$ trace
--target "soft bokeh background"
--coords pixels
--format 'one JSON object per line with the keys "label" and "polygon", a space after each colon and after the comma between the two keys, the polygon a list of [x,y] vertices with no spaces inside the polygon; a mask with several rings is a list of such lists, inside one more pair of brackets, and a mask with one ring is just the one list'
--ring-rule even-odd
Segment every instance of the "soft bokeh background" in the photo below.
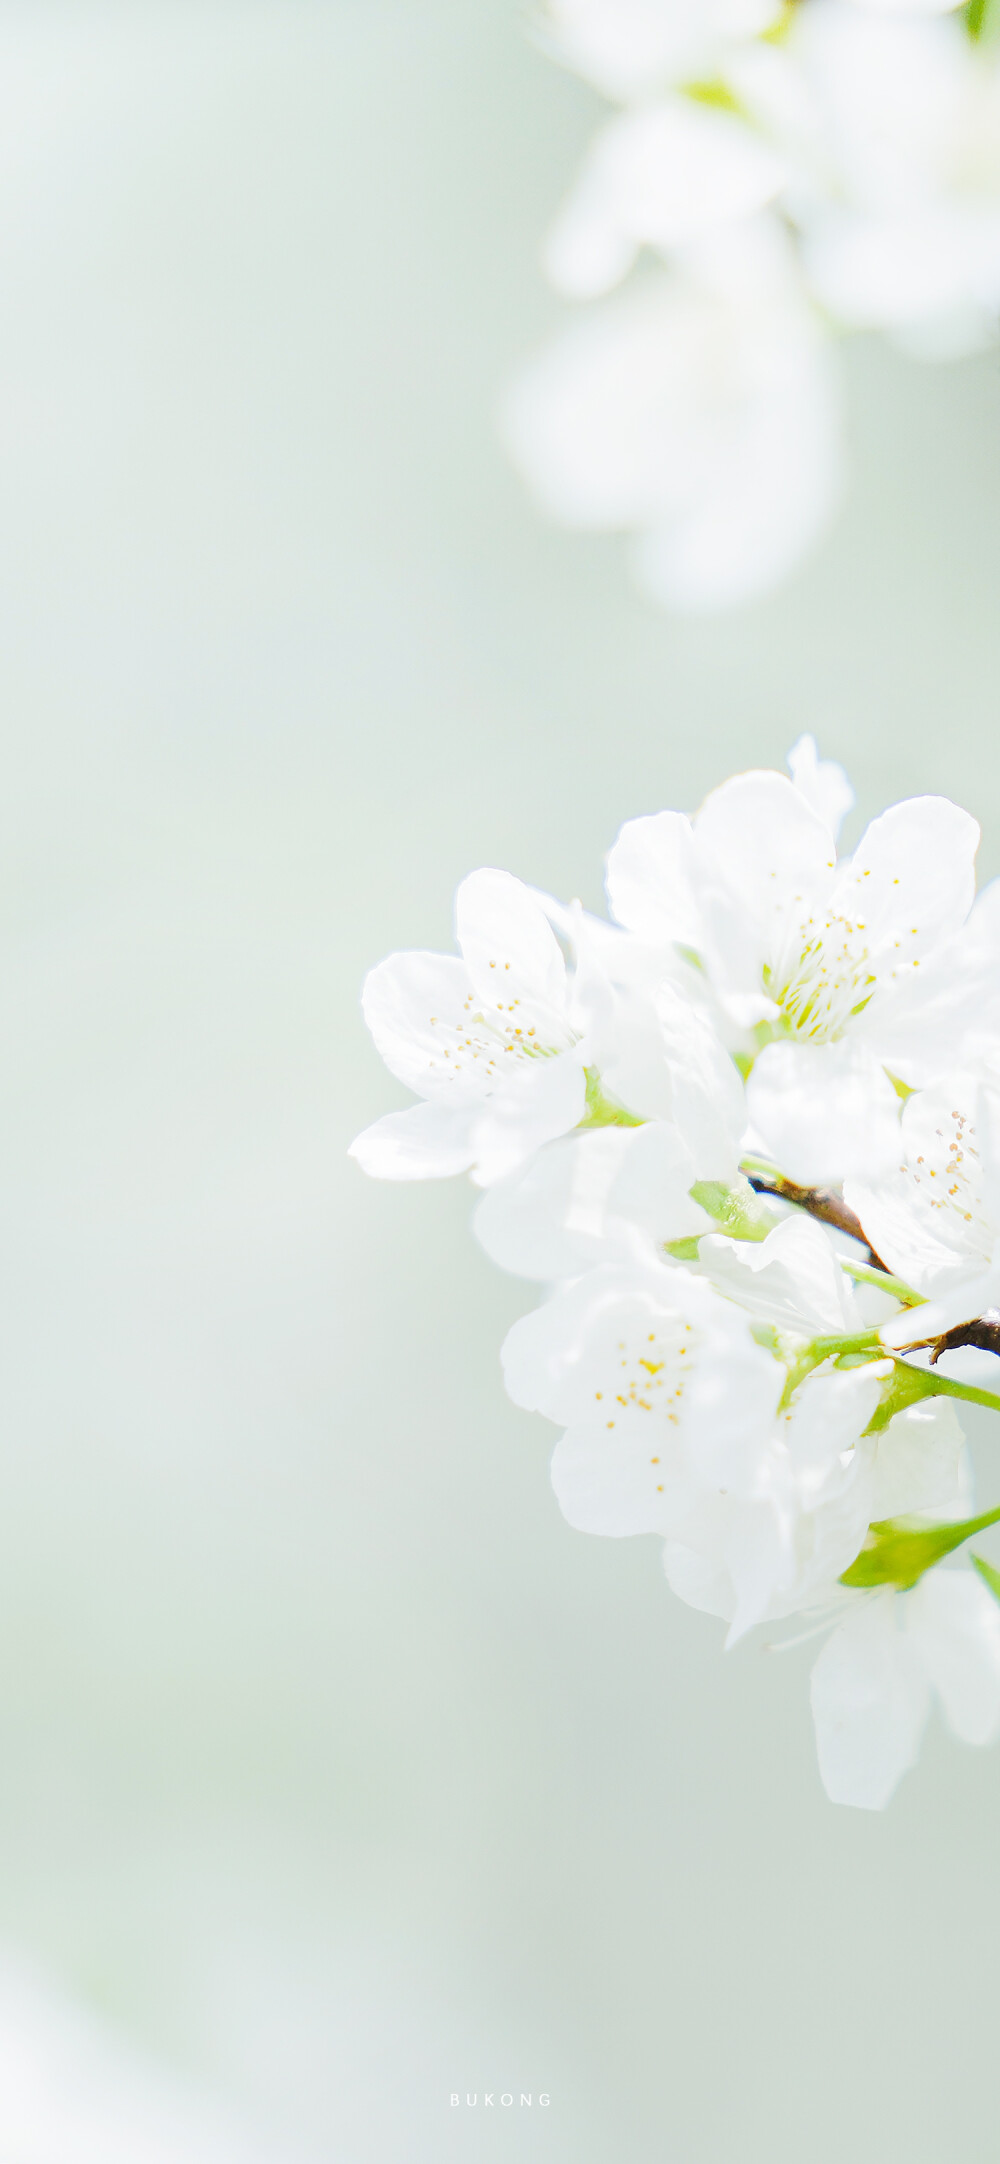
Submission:
{"label": "soft bokeh background", "polygon": [[[0,1939],[119,2039],[228,2111],[287,2164],[440,2164],[500,2156],[559,2164],[826,2164],[986,2153],[994,2120],[999,1760],[934,1735],[883,1818],[835,1810],[817,1782],[805,1687],[809,1653],[721,1652],[718,1626],[666,1597],[655,1543],[598,1543],[568,1531],[547,1488],[548,1429],[504,1402],[496,1348],[531,1293],[494,1273],[468,1239],[468,1189],[373,1187],[343,1156],[354,1130],[401,1099],[362,1033],[356,995],[363,969],[393,945],[447,945],[454,882],[483,862],[596,903],[602,855],[623,816],[696,799],[737,765],[776,762],[804,726],[852,767],[863,812],[921,789],[949,791],[983,818],[985,870],[1000,869],[999,361],[926,371],[872,348],[847,357],[856,483],[831,541],[778,598],[729,618],[670,621],[633,595],[615,543],[572,539],[538,523],[496,448],[491,418],[505,378],[559,314],[535,270],[537,242],[599,105],[531,50],[511,0],[4,0],[0,7],[0,679],[4,714],[0,1621]],[[453,2111],[450,2092],[548,2091],[548,2109]],[[41,2141],[5,2126],[4,2164],[37,2164]]]}

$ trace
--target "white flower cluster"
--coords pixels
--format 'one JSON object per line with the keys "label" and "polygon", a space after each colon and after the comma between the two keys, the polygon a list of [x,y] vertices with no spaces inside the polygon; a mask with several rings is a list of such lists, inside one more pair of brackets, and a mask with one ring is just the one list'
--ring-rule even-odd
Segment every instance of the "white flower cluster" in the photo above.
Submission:
{"label": "white flower cluster", "polygon": [[551,51],[622,107],[598,132],[545,246],[549,279],[565,296],[595,304],[524,373],[509,402],[505,428],[514,457],[544,509],[573,526],[634,532],[636,574],[651,595],[682,610],[728,606],[780,582],[825,525],[838,499],[842,464],[836,334],[876,328],[911,352],[941,359],[970,352],[995,336],[1000,318],[1000,42],[992,37],[996,0],[742,0],[548,0],[541,31]]}
{"label": "white flower cluster", "polygon": [[852,797],[844,774],[804,737],[779,772],[741,773],[713,792],[693,818],[669,810],[627,822],[607,859],[611,923],[558,903],[497,869],[475,871],[457,891],[458,955],[391,955],[367,977],[363,1011],[386,1064],[421,1100],[366,1129],[352,1151],[366,1172],[398,1180],[468,1172],[484,1192],[474,1223],[484,1249],[502,1268],[549,1285],[548,1298],[510,1331],[502,1355],[510,1397],[558,1424],[553,1486],[569,1524],[592,1534],[659,1534],[669,1583],[684,1601],[728,1619],[728,1645],[759,1624],[799,1614],[830,1628],[811,1680],[821,1773],[833,1799],[879,1808],[916,1754],[932,1692],[961,1738],[984,1743],[1000,1729],[1000,1575],[963,1544],[1000,1513],[971,1517],[969,1460],[955,1401],[1000,1402],[975,1379],[1000,1350],[1000,881],[975,898],[976,822],[945,798],[900,802],[871,823],[851,856],[837,860],[837,826]]}

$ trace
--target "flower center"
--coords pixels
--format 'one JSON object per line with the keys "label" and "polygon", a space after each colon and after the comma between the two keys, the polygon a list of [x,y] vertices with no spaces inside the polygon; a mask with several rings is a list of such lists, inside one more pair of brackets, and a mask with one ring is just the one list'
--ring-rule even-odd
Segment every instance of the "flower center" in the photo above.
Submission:
{"label": "flower center", "polygon": [[941,1117],[932,1134],[925,1136],[923,1150],[910,1156],[904,1169],[917,1206],[935,1212],[937,1234],[951,1245],[957,1240],[962,1249],[979,1248],[985,1258],[992,1252],[991,1230],[984,1212],[982,1166],[976,1142],[976,1129],[968,1115],[957,1109]]}
{"label": "flower center", "polygon": [[428,1021],[436,1049],[428,1064],[446,1077],[474,1077],[478,1085],[491,1086],[513,1062],[557,1056],[578,1041],[573,1032],[550,1016],[544,1019],[536,1008],[529,1008],[501,982],[499,989],[507,990],[507,996],[487,1006],[475,990],[469,990],[458,1016],[429,1015]]}
{"label": "flower center", "polygon": [[863,921],[832,913],[824,917],[809,915],[792,928],[776,964],[764,974],[768,992],[779,1006],[787,1030],[816,1042],[826,1042],[841,1035],[848,1022],[866,1006],[876,985]]}

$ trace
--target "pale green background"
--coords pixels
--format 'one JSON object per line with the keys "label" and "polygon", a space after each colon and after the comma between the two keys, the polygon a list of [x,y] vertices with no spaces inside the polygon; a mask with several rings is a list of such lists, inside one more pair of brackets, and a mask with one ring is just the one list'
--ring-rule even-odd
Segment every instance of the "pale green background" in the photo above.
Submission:
{"label": "pale green background", "polygon": [[[293,2153],[335,2164],[439,2164],[498,2157],[558,2164],[925,2164],[991,2149],[996,2107],[1000,1758],[930,1736],[922,1764],[882,1818],[833,1809],[818,1786],[801,1653],[722,1655],[718,1627],[667,1597],[655,1543],[599,1543],[568,1531],[548,1490],[549,1430],[504,1402],[496,1349],[529,1292],[491,1270],[468,1238],[469,1190],[372,1186],[343,1156],[355,1129],[402,1098],[366,1042],[356,1004],[362,970],[394,944],[448,944],[453,884],[483,862],[597,902],[602,854],[624,815],[696,799],[735,766],[776,761],[804,726],[852,767],[864,812],[920,789],[948,790],[983,818],[987,869],[1000,867],[999,361],[926,371],[871,349],[849,356],[855,482],[832,539],[780,596],[734,616],[684,622],[657,615],[629,587],[618,543],[569,538],[537,521],[495,443],[492,413],[509,372],[560,314],[536,271],[537,243],[599,104],[529,49],[512,0],[64,0],[0,4],[0,685],[3,703],[3,1397],[0,1469],[0,1933]],[[549,2090],[548,2112],[452,2112],[450,2091]]]}

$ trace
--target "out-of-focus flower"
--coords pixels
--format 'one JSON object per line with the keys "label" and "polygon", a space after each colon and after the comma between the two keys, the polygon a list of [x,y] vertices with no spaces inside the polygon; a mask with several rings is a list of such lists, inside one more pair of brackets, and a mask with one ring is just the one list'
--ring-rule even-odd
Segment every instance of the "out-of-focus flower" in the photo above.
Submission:
{"label": "out-of-focus flower", "polygon": [[1000,1733],[1000,1604],[971,1569],[942,1567],[929,1572],[911,1590],[900,1592],[888,1587],[844,1595],[846,1612],[820,1655],[812,1674],[811,1694],[820,1769],[826,1790],[834,1801],[871,1809],[884,1808],[902,1775],[916,1761],[933,1694],[937,1696],[951,1731],[967,1743],[985,1745]]}
{"label": "out-of-focus flower", "polygon": [[769,29],[783,14],[783,0],[679,0],[549,0],[540,24],[541,34],[552,53],[615,99],[625,102],[646,97],[673,83],[713,79],[733,47]]}
{"label": "out-of-focus flower", "polygon": [[802,235],[804,273],[813,291],[841,325],[886,329],[943,356],[973,349],[996,335],[1000,296],[1000,70],[991,47],[977,46],[957,21],[921,19],[920,13],[810,0],[800,5],[781,48],[757,48],[740,80],[762,121],[770,104],[771,138],[782,151],[790,173],[785,202]]}
{"label": "out-of-focus flower", "polygon": [[526,372],[510,398],[506,433],[515,460],[543,509],[570,526],[635,532],[635,574],[651,597],[687,611],[740,604],[780,582],[821,532],[836,502],[841,466],[830,350],[835,334],[876,327],[925,357],[950,358],[996,338],[1000,319],[1000,56],[970,11],[943,0],[701,0],[550,0],[542,36],[552,52],[625,107],[598,131],[544,247],[544,266],[556,289],[589,302],[628,276],[643,249],[664,260],[670,279],[629,290],[618,307],[590,314]]}
{"label": "out-of-focus flower", "polygon": [[292,2164],[297,2151],[287,2138],[279,2146],[236,2123],[217,2101],[188,2088],[137,2049],[132,2039],[7,1951],[0,1958],[0,2057],[4,2072],[0,2096],[0,2153],[7,2164],[279,2164]]}
{"label": "out-of-focus flower", "polygon": [[763,217],[715,235],[666,271],[598,308],[563,334],[525,371],[507,401],[504,430],[514,459],[544,510],[572,527],[637,533],[632,553],[639,582],[657,597],[691,609],[723,607],[764,591],[789,570],[822,529],[836,501],[840,471],[837,391],[823,337],[793,274],[788,248],[779,230]]}
{"label": "out-of-focus flower", "polygon": [[784,158],[736,114],[679,97],[615,116],[595,137],[575,184],[547,240],[543,262],[553,285],[572,298],[591,298],[606,292],[631,269],[640,248],[646,244],[666,255],[689,246],[714,227],[751,217],[775,199],[788,177]]}

